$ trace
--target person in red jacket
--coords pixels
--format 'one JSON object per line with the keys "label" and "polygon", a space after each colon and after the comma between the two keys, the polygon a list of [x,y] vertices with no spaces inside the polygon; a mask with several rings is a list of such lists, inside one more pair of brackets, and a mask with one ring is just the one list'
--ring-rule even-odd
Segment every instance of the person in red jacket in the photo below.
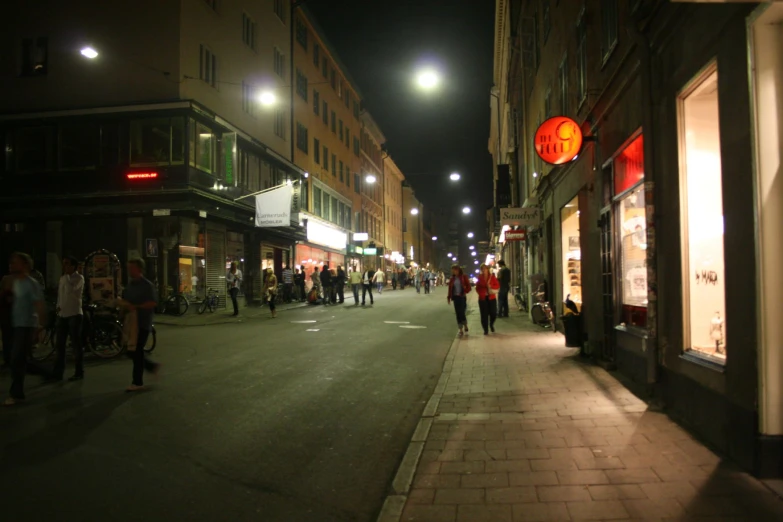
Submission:
{"label": "person in red jacket", "polygon": [[447,302],[451,303],[453,300],[459,331],[460,338],[469,331],[467,323],[466,312],[466,296],[471,290],[471,286],[469,278],[464,273],[461,267],[456,264],[452,266],[452,275],[449,280]]}
{"label": "person in red jacket", "polygon": [[495,330],[494,325],[497,315],[497,301],[496,296],[499,290],[500,286],[499,282],[486,264],[481,264],[476,289],[478,294],[481,323],[484,331],[484,335],[488,335],[488,326],[494,334]]}

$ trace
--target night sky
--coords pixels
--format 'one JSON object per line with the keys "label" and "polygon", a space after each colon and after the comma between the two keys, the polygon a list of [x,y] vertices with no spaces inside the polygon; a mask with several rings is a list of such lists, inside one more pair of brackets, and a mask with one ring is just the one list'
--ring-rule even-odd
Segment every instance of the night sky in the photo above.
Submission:
{"label": "night sky", "polygon": [[[467,204],[473,209],[469,224],[478,235],[484,236],[486,209],[492,205],[492,159],[488,151],[490,117],[489,94],[492,84],[493,64],[494,0],[307,0],[306,5],[313,14],[364,96],[365,105],[385,134],[389,152],[413,187],[418,198],[429,208],[447,207],[460,209]],[[424,66],[431,66],[440,72],[442,80],[439,88],[430,93],[423,92],[414,84],[415,73]],[[453,170],[462,173],[462,179],[457,185],[449,181],[448,176]]]}

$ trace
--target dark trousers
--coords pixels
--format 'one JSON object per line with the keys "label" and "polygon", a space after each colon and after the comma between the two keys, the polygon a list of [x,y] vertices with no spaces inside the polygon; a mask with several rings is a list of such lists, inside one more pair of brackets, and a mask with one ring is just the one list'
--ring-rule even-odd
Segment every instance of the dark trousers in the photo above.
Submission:
{"label": "dark trousers", "polygon": [[486,334],[488,331],[488,326],[494,326],[497,314],[497,305],[496,300],[491,299],[487,298],[479,300],[479,307],[482,327]]}
{"label": "dark trousers", "polygon": [[392,281],[392,286],[393,290],[396,290],[397,286],[397,281],[398,280],[394,279]]}
{"label": "dark trousers", "polygon": [[238,300],[237,298],[239,290],[238,288],[231,288],[229,291],[231,300],[233,305],[234,315],[238,315],[239,311]]}
{"label": "dark trousers", "polygon": [[57,322],[56,338],[57,356],[53,371],[53,376],[57,378],[63,378],[65,367],[66,345],[69,336],[72,344],[75,363],[75,375],[84,375],[83,362],[83,354],[82,337],[81,333],[83,318],[82,314],[68,317],[58,317]]}
{"label": "dark trousers", "polygon": [[324,285],[323,288],[323,302],[324,304],[328,304],[332,302],[332,299],[333,289],[332,285]]}
{"label": "dark trousers", "polygon": [[509,317],[509,311],[508,292],[506,289],[505,291],[501,289],[497,296],[498,304],[498,317]]}
{"label": "dark trousers", "polygon": [[337,299],[340,303],[344,303],[345,298],[344,293],[345,283],[340,281],[337,285],[336,289],[336,293]]}
{"label": "dark trousers", "polygon": [[429,280],[425,280],[424,282],[425,294],[429,294],[430,292],[430,282]]}
{"label": "dark trousers", "polygon": [[293,283],[284,283],[283,289],[283,293],[284,301],[287,303],[291,301],[292,299],[293,287]]}
{"label": "dark trousers", "polygon": [[352,289],[355,302],[358,306],[359,300],[359,290],[362,285],[358,284],[352,284]]}
{"label": "dark trousers", "polygon": [[144,349],[151,331],[147,330],[139,329],[137,336],[136,350],[127,352],[128,356],[133,360],[132,384],[138,386],[143,386],[143,377],[144,371],[153,372],[157,369],[159,365],[147,358]]}
{"label": "dark trousers", "polygon": [[2,355],[4,363],[10,367],[11,363],[11,356],[13,351],[14,335],[13,329],[10,318],[3,318],[0,328],[2,335],[3,352]]}
{"label": "dark trousers", "polygon": [[372,289],[372,283],[368,284],[363,284],[362,299],[362,304],[365,305],[366,301],[366,294],[369,292],[371,304],[374,304]]}
{"label": "dark trousers", "polygon": [[299,291],[299,298],[301,301],[305,301],[307,297],[305,289],[305,285],[304,282],[303,282],[298,285]]}
{"label": "dark trousers", "polygon": [[275,300],[277,296],[275,293],[268,293],[267,296],[267,302],[269,306],[271,312],[275,312],[276,309],[275,304]]}
{"label": "dark trousers", "polygon": [[456,315],[457,322],[459,326],[467,325],[466,310],[466,296],[453,296],[452,299]]}
{"label": "dark trousers", "polygon": [[27,367],[27,355],[31,352],[33,340],[36,334],[37,328],[21,327],[14,327],[13,331],[12,352],[10,358],[12,377],[12,382],[10,390],[10,397],[16,399],[24,399],[24,380]]}

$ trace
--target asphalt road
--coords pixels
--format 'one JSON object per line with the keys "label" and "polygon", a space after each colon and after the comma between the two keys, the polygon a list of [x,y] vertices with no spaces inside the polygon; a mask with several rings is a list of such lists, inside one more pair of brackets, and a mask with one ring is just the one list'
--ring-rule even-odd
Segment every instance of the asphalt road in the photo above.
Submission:
{"label": "asphalt road", "polygon": [[[253,319],[242,323],[194,327],[159,327],[156,357],[163,365],[162,378],[143,393],[125,394],[131,370],[130,360],[91,363],[82,382],[41,386],[37,377],[29,377],[27,404],[0,411],[0,497],[3,520],[16,521],[250,521],[375,521],[419,417],[436,384],[456,329],[443,287],[428,296],[410,289],[377,295],[375,307],[310,307],[278,313],[278,319]],[[7,373],[0,378],[3,392],[9,384]]]}

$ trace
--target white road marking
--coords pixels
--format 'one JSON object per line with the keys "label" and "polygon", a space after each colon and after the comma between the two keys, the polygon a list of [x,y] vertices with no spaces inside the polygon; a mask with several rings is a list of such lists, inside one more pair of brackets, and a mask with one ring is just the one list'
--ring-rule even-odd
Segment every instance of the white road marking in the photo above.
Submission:
{"label": "white road marking", "polygon": [[300,321],[291,321],[291,323],[296,324],[317,323],[316,322],[318,321],[314,320],[304,320]]}
{"label": "white road marking", "polygon": [[410,322],[404,321],[384,321],[384,323],[389,324],[410,324]]}
{"label": "white road marking", "polygon": [[412,325],[403,325],[399,327],[401,328],[414,329],[424,329],[428,328],[426,326]]}
{"label": "white road marking", "polygon": [[308,329],[305,331],[312,332],[317,332],[321,330],[317,329]]}

